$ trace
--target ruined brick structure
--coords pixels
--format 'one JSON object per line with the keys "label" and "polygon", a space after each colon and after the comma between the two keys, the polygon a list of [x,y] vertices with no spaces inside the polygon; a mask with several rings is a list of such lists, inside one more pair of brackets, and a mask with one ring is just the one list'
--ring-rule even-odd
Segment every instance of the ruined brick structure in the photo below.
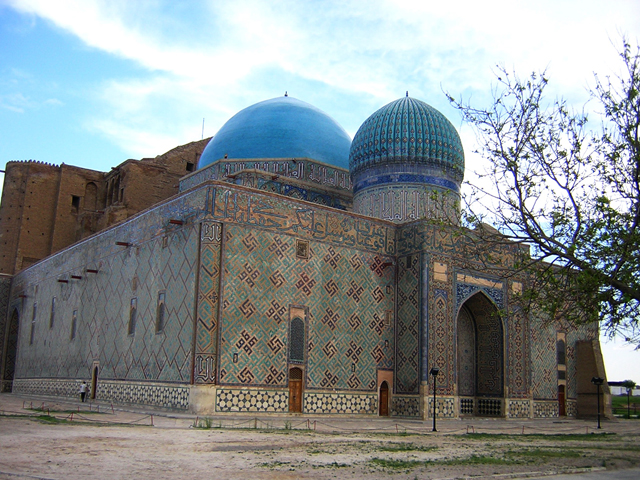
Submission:
{"label": "ruined brick structure", "polygon": [[178,183],[180,178],[194,170],[201,154],[209,139],[205,139],[177,147],[157,157],[138,160],[129,159],[106,173],[64,164],[59,166],[35,161],[11,161],[7,163],[0,212],[0,243],[2,253],[0,257],[0,273],[13,274],[58,251],[86,237],[111,226],[178,193]]}

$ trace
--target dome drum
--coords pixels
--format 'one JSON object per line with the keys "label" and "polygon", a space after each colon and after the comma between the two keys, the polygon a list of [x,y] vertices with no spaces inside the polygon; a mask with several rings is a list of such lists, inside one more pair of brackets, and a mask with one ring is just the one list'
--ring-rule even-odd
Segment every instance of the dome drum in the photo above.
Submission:
{"label": "dome drum", "polygon": [[380,108],[364,122],[354,137],[349,156],[349,164],[354,192],[354,211],[400,223],[421,218],[457,219],[459,215],[460,188],[464,175],[464,153],[458,133],[451,123],[439,111],[423,102],[407,96]]}

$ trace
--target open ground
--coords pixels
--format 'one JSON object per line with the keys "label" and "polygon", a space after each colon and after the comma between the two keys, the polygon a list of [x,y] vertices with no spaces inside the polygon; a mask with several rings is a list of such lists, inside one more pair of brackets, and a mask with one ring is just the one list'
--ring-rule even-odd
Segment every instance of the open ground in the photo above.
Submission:
{"label": "open ground", "polygon": [[128,408],[123,410],[109,404],[93,404],[2,394],[0,398],[0,479],[66,479],[107,478],[111,480],[130,478],[176,479],[325,479],[401,479],[520,478],[567,473],[636,469],[640,468],[640,420],[604,420],[600,430],[594,420],[555,419],[517,421],[498,419],[437,420],[437,433],[431,421],[396,419],[287,416],[234,417],[226,416],[201,418],[192,415]]}

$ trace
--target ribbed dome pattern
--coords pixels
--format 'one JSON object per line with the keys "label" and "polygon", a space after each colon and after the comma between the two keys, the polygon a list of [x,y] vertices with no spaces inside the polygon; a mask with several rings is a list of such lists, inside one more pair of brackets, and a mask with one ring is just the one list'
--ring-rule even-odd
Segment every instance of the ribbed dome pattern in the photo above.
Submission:
{"label": "ribbed dome pattern", "polygon": [[349,166],[352,176],[377,165],[386,165],[390,167],[394,164],[420,164],[443,172],[447,178],[461,184],[464,174],[464,153],[460,138],[455,128],[443,114],[424,102],[407,96],[386,105],[371,115],[362,125],[355,136],[350,149]]}

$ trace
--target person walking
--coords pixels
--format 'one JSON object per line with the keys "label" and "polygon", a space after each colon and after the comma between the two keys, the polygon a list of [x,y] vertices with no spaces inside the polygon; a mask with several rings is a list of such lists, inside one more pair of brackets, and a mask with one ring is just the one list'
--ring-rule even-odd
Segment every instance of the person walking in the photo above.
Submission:
{"label": "person walking", "polygon": [[87,391],[87,385],[85,381],[84,380],[80,386],[80,392],[81,400],[84,404],[85,400]]}

